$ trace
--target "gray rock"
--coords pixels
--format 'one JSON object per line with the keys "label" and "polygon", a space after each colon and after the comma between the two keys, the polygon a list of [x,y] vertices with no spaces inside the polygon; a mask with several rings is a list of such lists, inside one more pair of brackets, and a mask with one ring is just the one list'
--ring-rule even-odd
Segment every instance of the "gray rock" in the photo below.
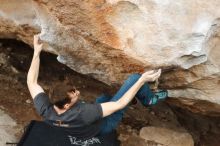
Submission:
{"label": "gray rock", "polygon": [[7,64],[7,58],[5,54],[4,53],[0,53],[0,64],[3,65]]}
{"label": "gray rock", "polygon": [[191,135],[189,133],[180,131],[175,131],[170,129],[157,127],[145,127],[140,130],[140,137],[148,141],[153,141],[160,144],[167,146],[194,146],[194,142]]}
{"label": "gray rock", "polygon": [[17,140],[14,134],[15,132],[14,127],[15,129],[16,123],[11,117],[10,117],[1,110],[0,111],[0,144],[1,146],[5,146],[6,142],[16,142]]}

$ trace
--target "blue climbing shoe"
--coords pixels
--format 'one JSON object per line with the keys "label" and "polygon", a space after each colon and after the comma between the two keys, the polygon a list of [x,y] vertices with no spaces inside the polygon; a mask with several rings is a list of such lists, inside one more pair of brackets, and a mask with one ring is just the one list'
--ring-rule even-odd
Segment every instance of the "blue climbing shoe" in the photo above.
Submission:
{"label": "blue climbing shoe", "polygon": [[152,98],[151,99],[149,104],[152,105],[156,104],[157,103],[159,102],[157,101],[163,100],[168,97],[168,91],[166,90],[160,90],[154,93],[154,97]]}

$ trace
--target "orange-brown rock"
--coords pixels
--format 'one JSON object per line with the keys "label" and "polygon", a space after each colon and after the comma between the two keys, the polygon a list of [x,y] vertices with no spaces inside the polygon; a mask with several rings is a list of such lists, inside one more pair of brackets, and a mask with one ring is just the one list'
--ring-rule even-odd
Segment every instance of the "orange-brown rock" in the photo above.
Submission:
{"label": "orange-brown rock", "polygon": [[32,46],[32,39],[34,34],[40,33],[40,37],[44,45],[44,50],[58,55],[58,61],[63,63],[78,72],[92,76],[97,79],[108,84],[117,83],[121,84],[128,74],[136,72],[142,72],[146,69],[161,67],[165,70],[160,80],[160,87],[169,89],[172,97],[183,97],[198,100],[205,100],[215,103],[220,104],[220,70],[219,50],[220,46],[220,2],[215,0],[206,1],[204,0],[197,1],[189,0],[173,1],[169,0],[152,0],[148,1],[142,0],[129,0],[125,1],[119,0],[86,0],[82,1],[74,0],[9,0],[11,1],[0,0],[0,38],[11,38],[20,40]]}

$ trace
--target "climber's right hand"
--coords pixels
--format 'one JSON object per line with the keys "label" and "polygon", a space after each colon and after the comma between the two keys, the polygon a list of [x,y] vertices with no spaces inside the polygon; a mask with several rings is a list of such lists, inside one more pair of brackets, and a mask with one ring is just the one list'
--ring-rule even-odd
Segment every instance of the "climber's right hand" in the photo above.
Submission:
{"label": "climber's right hand", "polygon": [[152,82],[159,78],[161,74],[161,69],[157,70],[146,71],[145,74],[144,72],[140,78],[141,81],[144,82]]}

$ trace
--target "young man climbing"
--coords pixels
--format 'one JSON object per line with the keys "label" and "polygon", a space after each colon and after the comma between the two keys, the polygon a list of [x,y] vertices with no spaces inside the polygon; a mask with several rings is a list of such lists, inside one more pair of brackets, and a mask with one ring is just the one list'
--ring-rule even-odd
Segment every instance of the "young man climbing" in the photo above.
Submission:
{"label": "young man climbing", "polygon": [[96,102],[92,104],[82,102],[79,100],[80,92],[73,88],[67,91],[65,96],[61,99],[55,103],[51,103],[48,96],[44,91],[42,87],[38,83],[38,79],[40,60],[40,55],[43,46],[39,42],[39,36],[35,34],[34,39],[34,53],[30,68],[28,72],[27,78],[27,82],[28,88],[32,97],[34,101],[34,105],[38,113],[43,117],[45,122],[53,126],[65,127],[65,128],[70,130],[76,137],[86,138],[90,138],[99,135],[105,134],[110,132],[117,128],[117,126],[122,119],[122,118],[127,106],[135,96],[145,106],[158,103],[158,99],[159,100],[167,98],[167,91],[161,91],[157,93],[153,93],[150,89],[147,83],[148,82],[154,81],[160,77],[161,71],[160,69],[156,71],[148,71],[142,74],[133,74],[129,76],[122,86],[118,91],[113,97],[102,96],[97,98]]}

